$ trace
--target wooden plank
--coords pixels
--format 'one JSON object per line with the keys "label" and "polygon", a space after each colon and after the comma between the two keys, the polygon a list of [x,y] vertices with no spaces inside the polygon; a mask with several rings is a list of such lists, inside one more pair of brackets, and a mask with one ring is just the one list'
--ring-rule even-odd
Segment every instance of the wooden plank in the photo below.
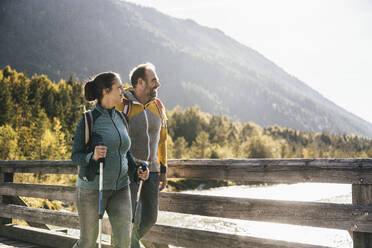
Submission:
{"label": "wooden plank", "polygon": [[[169,172],[169,177],[195,179],[205,180],[209,179],[218,180],[231,180],[247,182],[256,182],[287,183],[310,182],[366,184],[372,184],[372,159],[186,159],[168,160]],[[76,174],[76,166],[72,164],[71,160],[59,161],[0,161],[0,172],[18,173],[33,173]]]}
{"label": "wooden plank", "polygon": [[[199,244],[200,240],[199,239],[207,240],[212,238],[211,246],[201,246],[204,247],[226,247],[225,244],[237,244],[231,247],[304,247],[313,247],[311,246],[285,245],[277,246],[273,246],[273,244],[278,245],[278,241],[266,243],[266,241],[258,240],[250,238],[242,239],[238,236],[233,235],[226,238],[225,235],[217,233],[209,232],[205,235],[199,236],[200,231],[196,230],[185,232],[180,229],[175,230],[167,227],[165,231],[161,226],[161,231],[154,236],[150,235],[146,240],[158,243],[165,243],[189,247],[195,247],[195,244]],[[17,216],[22,219],[26,219],[34,221],[41,221],[50,224],[74,228],[78,228],[77,220],[78,218],[76,214],[71,214],[48,210],[38,209],[33,209],[17,206],[6,205],[4,206],[0,205],[0,216],[11,217]],[[169,235],[164,235],[164,233],[172,234],[170,238]],[[221,246],[214,246],[217,244],[224,244]],[[243,246],[245,245],[257,245],[255,246]],[[108,233],[105,229],[103,233]],[[164,236],[168,237],[164,241]],[[155,228],[151,230],[160,230]],[[63,218],[60,218],[62,214]],[[105,220],[105,221],[107,225],[107,220]],[[244,244],[241,246],[238,244]],[[24,212],[29,212],[28,214]],[[232,240],[239,240],[235,241]]]}
{"label": "wooden plank", "polygon": [[62,212],[51,210],[35,208],[26,207],[22,206],[7,204],[0,204],[0,216],[3,217],[22,219],[23,220],[32,222],[48,224],[52,225],[59,226],[74,228],[79,228],[79,222],[77,214],[75,214],[68,212]]}
{"label": "wooden plank", "polygon": [[[356,205],[364,204],[365,205],[371,205],[372,201],[372,185],[357,185],[353,184],[352,187],[352,203]],[[372,234],[370,233],[361,232],[358,230],[360,232],[355,232],[355,230],[352,234],[353,242],[353,247],[356,248],[368,248],[372,247]]]}
{"label": "wooden plank", "polygon": [[312,202],[284,201],[259,199],[241,198],[199,195],[179,193],[170,193],[160,192],[159,206],[160,210],[189,214],[247,220],[261,221],[319,227],[331,228],[355,231],[372,232],[372,206],[357,206],[349,204],[320,203]]}
{"label": "wooden plank", "polygon": [[41,246],[25,242],[16,240],[12,240],[8,238],[2,237],[0,237],[0,248],[16,248],[14,247],[21,248],[45,248],[45,246]]}
{"label": "wooden plank", "polygon": [[[2,183],[13,182],[13,173],[3,173],[0,169],[0,183]],[[0,203],[6,204],[10,203],[10,199],[9,196],[4,196],[0,195]],[[12,219],[10,218],[0,218],[0,225],[9,224],[7,223],[12,223]]]}
{"label": "wooden plank", "polygon": [[[311,202],[285,201],[242,198],[213,196],[160,192],[159,204],[160,210],[190,214],[238,219],[273,222],[340,229],[353,231],[372,232],[371,206],[354,206],[350,204],[319,203]],[[15,195],[24,195],[32,197],[42,197],[67,201],[71,201],[74,196],[74,187],[43,185],[4,184],[0,186],[0,193],[11,193]],[[42,223],[53,224],[48,222],[42,221]]]}
{"label": "wooden plank", "polygon": [[264,239],[247,236],[212,232],[208,231],[190,229],[161,225],[154,225],[151,229],[144,237],[143,239],[153,242],[185,247],[222,248],[228,247],[231,248],[244,248],[248,247],[253,248],[322,248],[326,248],[323,246],[319,246],[306,244],[296,243],[274,240]]}
{"label": "wooden plank", "polygon": [[0,195],[24,196],[28,197],[43,198],[51,200],[57,200],[68,201],[70,202],[75,201],[75,187],[67,186],[44,185],[36,184],[2,183],[0,186]]}
{"label": "wooden plank", "polygon": [[[0,218],[0,225],[7,224],[7,223],[11,223],[11,220],[2,218]],[[4,173],[1,173],[1,170],[0,172],[0,183],[4,183],[5,179],[4,181]],[[4,197],[1,193],[0,195],[0,203],[7,203],[4,201]]]}
{"label": "wooden plank", "polygon": [[[68,235],[47,230],[23,226],[13,225],[6,226],[0,227],[0,235],[3,236],[14,239],[22,240],[23,241],[38,245],[37,247],[67,248],[71,248],[78,238],[74,237]],[[113,248],[107,243],[103,242],[102,248]]]}
{"label": "wooden plank", "polygon": [[[10,201],[10,204],[14,204],[16,205],[23,206],[27,207],[27,205],[20,197],[16,196],[8,196]],[[26,223],[32,227],[35,227],[49,230],[49,227],[47,225],[40,223],[28,222]]]}
{"label": "wooden plank", "polygon": [[77,174],[77,166],[73,164],[71,160],[10,160],[6,161],[0,161],[0,172],[17,173],[35,173],[56,174]]}
{"label": "wooden plank", "polygon": [[147,241],[142,239],[141,241],[142,245],[146,248],[169,248],[169,245],[167,244],[160,244],[152,242]]}
{"label": "wooden plank", "polygon": [[306,159],[297,158],[283,159],[269,159],[172,159],[168,160],[167,164],[171,167],[176,166],[194,166],[192,165],[207,166],[211,165],[218,166],[229,166],[233,165],[240,166],[255,166],[268,168],[273,166],[286,167],[294,167],[292,168],[308,166],[316,168],[340,169],[361,168],[372,168],[372,158],[365,159],[355,158],[342,158],[324,159],[320,158]]}
{"label": "wooden plank", "polygon": [[222,180],[233,180],[245,182],[255,182],[286,183],[312,182],[335,183],[343,183],[366,184],[372,183],[372,159],[214,159],[188,159],[186,160],[172,160],[168,161],[169,173],[168,177],[207,180],[205,179]]}
{"label": "wooden plank", "polygon": [[[330,248],[328,247],[297,243],[274,240],[264,239],[240,235],[229,234],[198,230],[188,229],[176,227],[160,225],[155,225],[144,238],[144,240],[161,243],[167,243],[173,245],[185,247],[191,247],[216,248],[223,247],[238,248],[242,247],[261,248]],[[12,225],[0,227],[0,235],[11,238],[17,239],[42,245],[48,245],[48,247],[63,248],[70,248],[78,238],[68,236],[68,235],[30,227]],[[104,244],[103,248],[109,248],[108,244]]]}
{"label": "wooden plank", "polygon": [[[65,212],[43,209],[26,207],[8,204],[0,203],[0,217],[21,219],[27,221],[38,223],[48,224],[56,226],[66,227],[70,228],[79,229],[79,219],[77,214],[69,212]],[[111,234],[111,226],[107,218],[103,218],[103,233]]]}

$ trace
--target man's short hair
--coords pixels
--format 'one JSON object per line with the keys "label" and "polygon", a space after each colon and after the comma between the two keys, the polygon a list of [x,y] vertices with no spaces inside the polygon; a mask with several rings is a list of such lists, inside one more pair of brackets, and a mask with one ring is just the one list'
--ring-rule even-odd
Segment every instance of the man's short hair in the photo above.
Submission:
{"label": "man's short hair", "polygon": [[129,78],[132,85],[135,88],[140,78],[144,80],[146,80],[146,70],[150,69],[151,70],[155,72],[155,67],[152,63],[146,62],[148,63],[141,64],[132,69],[130,73],[129,74]]}

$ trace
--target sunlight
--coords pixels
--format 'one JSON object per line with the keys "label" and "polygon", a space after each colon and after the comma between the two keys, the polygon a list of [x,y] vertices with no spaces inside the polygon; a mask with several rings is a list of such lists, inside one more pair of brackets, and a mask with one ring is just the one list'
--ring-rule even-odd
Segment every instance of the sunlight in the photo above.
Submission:
{"label": "sunlight", "polygon": [[266,199],[281,200],[304,201],[309,201],[334,202],[335,200],[339,203],[351,203],[351,185],[347,184],[335,184],[313,183],[300,183],[298,184],[280,184],[271,186],[259,187],[261,186],[255,187],[245,185],[243,186],[231,186],[199,191],[186,191],[183,193],[210,195],[221,196],[240,197],[249,198]]}

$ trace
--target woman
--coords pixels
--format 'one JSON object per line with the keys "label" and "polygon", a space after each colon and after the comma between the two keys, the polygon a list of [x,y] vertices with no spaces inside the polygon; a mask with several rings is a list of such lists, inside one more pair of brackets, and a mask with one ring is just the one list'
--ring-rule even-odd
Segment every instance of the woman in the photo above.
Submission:
{"label": "woman", "polygon": [[[98,159],[105,159],[103,174],[103,211],[107,211],[112,228],[115,247],[125,248],[130,246],[131,218],[132,214],[128,172],[128,163],[126,154],[130,147],[131,142],[124,122],[120,115],[115,108],[116,104],[120,103],[123,96],[122,84],[118,74],[111,72],[104,72],[95,76],[94,80],[87,82],[84,87],[85,98],[89,101],[98,100],[94,110],[92,112],[94,124],[89,142],[88,149],[85,143],[85,123],[84,116],[79,122],[75,132],[74,141],[72,152],[72,161],[81,167],[77,181],[76,198],[80,224],[80,239],[73,247],[86,248],[96,247],[96,242],[98,234],[98,223],[99,179],[98,172],[99,164]],[[137,173],[142,180],[146,180],[148,176],[148,170],[144,172],[139,169]],[[102,142],[105,145],[97,145]],[[90,175],[86,174],[90,171]]]}

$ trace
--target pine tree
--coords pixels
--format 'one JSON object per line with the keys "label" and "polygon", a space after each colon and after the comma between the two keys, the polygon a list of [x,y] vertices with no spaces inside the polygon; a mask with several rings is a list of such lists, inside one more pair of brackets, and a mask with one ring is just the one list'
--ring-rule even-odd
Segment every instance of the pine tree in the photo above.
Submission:
{"label": "pine tree", "polygon": [[65,134],[62,130],[62,126],[61,123],[57,117],[53,118],[53,130],[57,141],[57,145],[56,149],[57,153],[56,152],[53,159],[66,159],[68,158],[72,148],[71,146],[68,146],[65,138]]}
{"label": "pine tree", "polygon": [[184,137],[178,137],[175,141],[173,147],[173,157],[177,159],[183,158],[187,158],[188,157],[187,150],[187,143]]}
{"label": "pine tree", "polygon": [[0,126],[3,125],[8,122],[11,118],[11,106],[12,108],[11,99],[11,95],[10,88],[7,82],[3,79],[2,75],[2,71],[0,71],[0,100],[1,104],[0,113]]}
{"label": "pine tree", "polygon": [[269,136],[264,135],[262,136],[254,136],[249,139],[244,150],[248,158],[276,158],[280,157],[280,146]]}
{"label": "pine tree", "polygon": [[196,158],[209,158],[210,156],[211,149],[211,145],[209,141],[209,134],[203,131],[201,131],[196,138],[196,140],[192,143],[191,150],[191,157]]}
{"label": "pine tree", "polygon": [[17,142],[18,136],[17,134],[11,126],[7,125],[2,125],[4,126],[0,126],[0,160],[12,160],[19,159],[18,154],[18,149]]}

